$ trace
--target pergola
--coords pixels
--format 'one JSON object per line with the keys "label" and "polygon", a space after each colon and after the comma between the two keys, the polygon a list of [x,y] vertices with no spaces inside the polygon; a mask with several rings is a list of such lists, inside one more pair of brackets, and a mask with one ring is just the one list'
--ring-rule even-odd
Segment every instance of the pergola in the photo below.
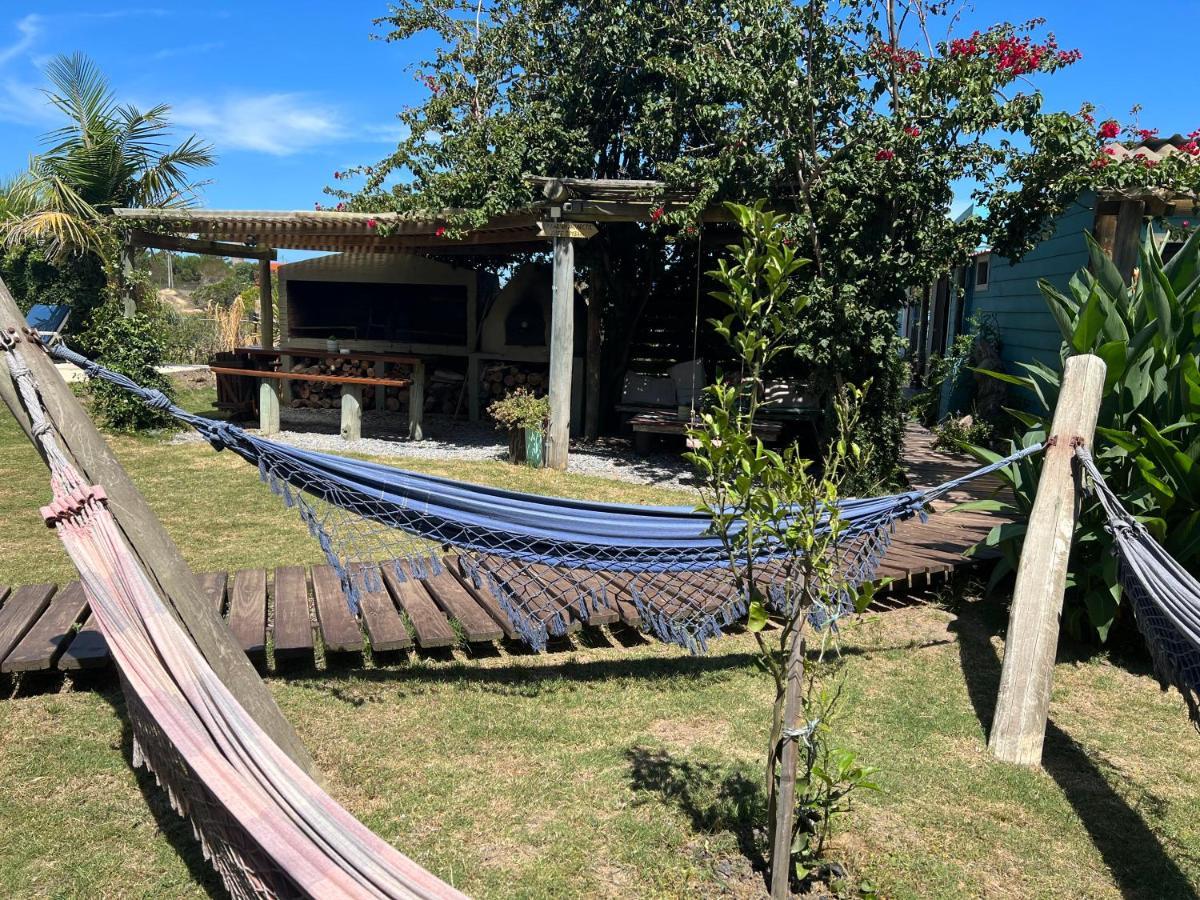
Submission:
{"label": "pergola", "polygon": [[[400,253],[444,256],[463,255],[502,255],[550,250],[553,258],[553,291],[549,361],[550,428],[547,437],[546,464],[563,470],[568,458],[574,329],[575,242],[595,236],[599,224],[621,222],[651,222],[660,212],[688,204],[688,196],[668,193],[660,181],[561,179],[534,176],[529,180],[541,190],[544,199],[525,209],[497,216],[464,234],[456,231],[454,209],[435,214],[189,209],[116,209],[113,214],[126,228],[127,258],[138,247],[252,259],[260,262],[260,320],[263,350],[274,347],[274,329],[269,270],[279,248],[340,253]],[[589,303],[587,353],[589,372],[598,372],[600,349],[600,313]],[[599,381],[590,376],[586,387],[589,410],[598,403]],[[701,216],[704,221],[728,221],[726,210],[713,208]]]}

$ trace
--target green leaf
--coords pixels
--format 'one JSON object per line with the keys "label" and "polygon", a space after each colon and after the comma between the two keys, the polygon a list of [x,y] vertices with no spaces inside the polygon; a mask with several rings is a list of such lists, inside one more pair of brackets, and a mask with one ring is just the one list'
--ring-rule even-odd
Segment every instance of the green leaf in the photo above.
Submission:
{"label": "green leaf", "polygon": [[1099,297],[1099,288],[1097,284],[1093,289],[1076,323],[1071,339],[1072,347],[1079,353],[1085,353],[1091,350],[1104,323],[1104,310]]}
{"label": "green leaf", "polygon": [[768,612],[766,606],[760,601],[756,599],[752,601],[749,607],[747,622],[747,629],[752,632],[759,632],[766,626],[768,619]]}

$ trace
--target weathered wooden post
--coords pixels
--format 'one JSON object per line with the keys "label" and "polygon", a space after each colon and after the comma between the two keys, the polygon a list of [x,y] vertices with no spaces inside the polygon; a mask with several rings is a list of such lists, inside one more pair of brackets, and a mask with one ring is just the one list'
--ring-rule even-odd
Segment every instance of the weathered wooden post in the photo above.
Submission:
{"label": "weathered wooden post", "polygon": [[[67,456],[91,483],[103,486],[109,498],[108,507],[129,544],[167,604],[213,670],[260,726],[302,769],[315,774],[313,762],[257,673],[204,593],[173,541],[129,478],[47,355],[32,343],[22,339],[15,350],[32,371],[39,388],[45,410]],[[34,445],[38,446],[9,375],[7,364],[0,353],[0,396]],[[25,322],[6,286],[0,280],[0,330],[14,329],[23,336]]]}
{"label": "weathered wooden post", "polygon": [[343,384],[341,391],[341,411],[340,436],[347,441],[357,441],[361,439],[362,410],[362,400],[363,390],[361,385],[353,384]]}
{"label": "weathered wooden post", "polygon": [[261,349],[266,350],[274,349],[274,314],[270,256],[262,256],[259,261],[259,295],[260,317],[259,324]]}
{"label": "weathered wooden post", "polygon": [[259,388],[259,416],[260,420],[259,431],[264,436],[269,436],[277,434],[281,428],[280,411],[282,386],[280,382],[271,378],[261,378]]}
{"label": "weathered wooden post", "polygon": [[423,360],[417,360],[413,363],[409,391],[409,439],[416,441],[423,440],[423,415],[425,403],[426,368]]}
{"label": "weathered wooden post", "polygon": [[[785,734],[780,754],[778,785],[776,795],[776,816],[770,861],[771,869],[771,897],[775,900],[786,900],[790,895],[792,836],[795,819],[795,800],[797,783],[798,753],[797,739]],[[804,673],[804,661],[806,645],[798,626],[791,637],[786,672],[786,683],[784,699],[783,729],[787,731],[795,729],[800,715]]]}
{"label": "weathered wooden post", "polygon": [[562,470],[567,467],[569,448],[572,370],[574,347],[574,242],[569,236],[554,236],[553,241],[553,284],[549,384],[550,421],[547,438],[546,463],[548,467]]}
{"label": "weathered wooden post", "polygon": [[1054,416],[1033,508],[1030,515],[1015,584],[998,694],[989,743],[990,752],[1000,760],[1029,766],[1041,763],[1068,564],[1078,504],[1074,449],[1078,444],[1091,445],[1096,425],[1106,372],[1104,361],[1093,355],[1079,355],[1066,360],[1060,394]]}

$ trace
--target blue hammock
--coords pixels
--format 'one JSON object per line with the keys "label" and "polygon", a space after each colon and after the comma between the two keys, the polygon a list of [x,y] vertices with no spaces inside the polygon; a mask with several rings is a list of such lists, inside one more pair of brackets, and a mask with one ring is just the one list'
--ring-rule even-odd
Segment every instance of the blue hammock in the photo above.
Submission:
{"label": "blue hammock", "polygon": [[[125,390],[194,428],[218,450],[228,450],[258,467],[262,479],[299,514],[341,578],[352,611],[357,611],[361,591],[379,589],[376,564],[382,560],[398,580],[438,574],[450,548],[463,573],[494,597],[521,636],[534,648],[543,649],[550,637],[565,634],[573,617],[584,621],[600,609],[613,609],[615,593],[628,597],[655,635],[699,652],[726,627],[747,614],[747,597],[734,586],[726,543],[712,531],[710,517],[689,507],[611,504],[526,494],[420,474],[384,465],[300,449],[259,437],[230,423],[213,420],[180,409],[158,390],[149,389],[58,344],[47,348],[49,353]],[[849,499],[839,502],[839,566],[853,587],[871,579],[890,542],[896,521],[923,514],[929,501],[969,480],[994,471],[1041,449],[1038,444],[935,488],[875,498]],[[763,594],[778,607],[787,606],[783,551],[767,545],[753,562]],[[850,612],[853,598],[844,594],[813,610],[814,623],[826,623]]]}

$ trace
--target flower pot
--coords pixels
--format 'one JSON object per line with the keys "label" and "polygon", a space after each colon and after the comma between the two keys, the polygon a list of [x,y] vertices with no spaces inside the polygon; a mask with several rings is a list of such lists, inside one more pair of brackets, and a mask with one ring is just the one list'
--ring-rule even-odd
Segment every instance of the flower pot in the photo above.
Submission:
{"label": "flower pot", "polygon": [[326,347],[327,351],[331,353],[335,353],[339,351],[338,341],[335,339],[326,339]]}
{"label": "flower pot", "polygon": [[528,466],[538,468],[543,467],[544,451],[544,434],[541,430],[526,429],[524,433],[525,455],[525,461]]}
{"label": "flower pot", "polygon": [[520,464],[526,461],[526,443],[525,430],[521,428],[513,428],[508,431],[509,447],[509,461],[514,464]]}

